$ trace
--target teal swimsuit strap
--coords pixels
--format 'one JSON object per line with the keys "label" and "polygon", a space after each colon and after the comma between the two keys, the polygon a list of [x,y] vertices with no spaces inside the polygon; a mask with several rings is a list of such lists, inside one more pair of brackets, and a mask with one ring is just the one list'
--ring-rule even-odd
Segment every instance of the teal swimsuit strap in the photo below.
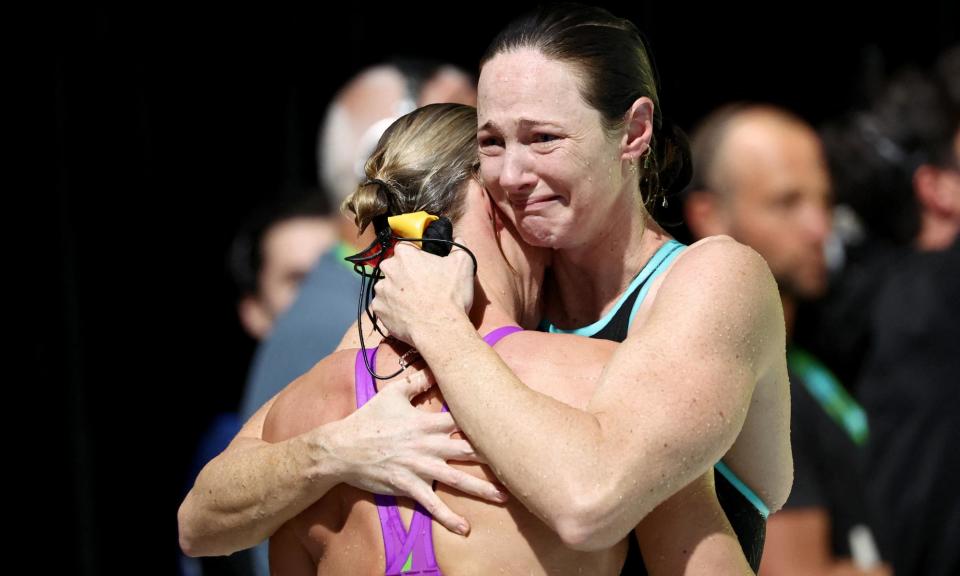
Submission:
{"label": "teal swimsuit strap", "polygon": [[589,325],[573,329],[561,329],[544,319],[538,328],[541,331],[552,333],[571,334],[589,337],[603,329],[612,319],[630,296],[639,286],[643,285],[634,305],[630,318],[631,324],[642,301],[649,289],[649,282],[656,278],[680,253],[686,246],[675,239],[671,239],[663,244],[655,253],[622,293],[613,307],[600,319]]}
{"label": "teal swimsuit strap", "polygon": [[719,472],[745,497],[746,497],[762,516],[765,520],[769,515],[769,509],[762,499],[727,466],[724,462],[720,461],[715,464],[715,470]]}
{"label": "teal swimsuit strap", "polygon": [[[652,284],[656,277],[663,273],[684,250],[687,246],[675,240],[672,240],[665,244],[663,248],[667,248],[650,277],[648,282],[643,285],[633,306],[629,319],[629,325],[632,325],[636,315]],[[662,252],[658,251],[658,255]]]}
{"label": "teal swimsuit strap", "polygon": [[790,345],[787,352],[788,369],[799,377],[806,389],[836,424],[841,427],[856,445],[863,445],[868,437],[868,423],[865,411],[846,390],[835,376],[820,362],[813,356],[799,347]]}

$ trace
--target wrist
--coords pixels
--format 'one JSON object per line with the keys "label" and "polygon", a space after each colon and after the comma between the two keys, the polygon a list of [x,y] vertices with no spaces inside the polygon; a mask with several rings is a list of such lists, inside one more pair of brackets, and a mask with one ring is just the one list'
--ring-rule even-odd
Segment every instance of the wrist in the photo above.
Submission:
{"label": "wrist", "polygon": [[343,460],[335,456],[333,447],[340,429],[339,422],[331,422],[310,431],[296,438],[301,445],[293,448],[305,457],[301,465],[305,480],[325,493],[327,484],[338,484],[347,471]]}
{"label": "wrist", "polygon": [[429,312],[423,314],[409,325],[410,344],[421,351],[433,344],[442,344],[448,336],[453,336],[462,331],[475,335],[475,329],[464,309],[454,306],[440,308],[431,308]]}

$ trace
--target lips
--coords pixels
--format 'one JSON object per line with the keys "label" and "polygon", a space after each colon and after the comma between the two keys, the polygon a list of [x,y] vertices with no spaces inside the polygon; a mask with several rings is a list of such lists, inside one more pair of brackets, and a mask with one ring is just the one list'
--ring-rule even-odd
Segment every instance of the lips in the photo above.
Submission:
{"label": "lips", "polygon": [[532,196],[510,197],[510,202],[515,209],[526,210],[535,209],[546,205],[555,201],[561,200],[561,196],[557,195],[551,195],[547,196]]}

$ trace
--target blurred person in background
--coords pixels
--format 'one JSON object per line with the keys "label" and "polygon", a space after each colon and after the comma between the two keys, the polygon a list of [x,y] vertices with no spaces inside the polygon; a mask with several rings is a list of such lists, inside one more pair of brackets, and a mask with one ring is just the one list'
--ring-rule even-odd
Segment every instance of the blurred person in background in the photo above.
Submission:
{"label": "blurred person in background", "polygon": [[273,207],[258,209],[241,228],[231,244],[228,264],[231,276],[238,293],[237,300],[238,315],[244,329],[249,336],[259,341],[267,337],[276,319],[292,305],[301,283],[319,258],[337,243],[337,232],[334,220],[328,217],[314,197],[300,200]]}
{"label": "blurred person in background", "polygon": [[762,104],[735,104],[719,109],[707,117],[692,135],[694,176],[684,195],[683,213],[694,240],[723,233],[755,249],[767,262],[778,284],[786,321],[791,392],[791,422],[795,485],[783,509],[769,517],[761,573],[773,576],[795,574],[890,574],[883,564],[859,570],[851,561],[850,534],[862,534],[871,521],[862,496],[863,482],[855,462],[861,459],[867,434],[865,414],[836,378],[812,355],[790,341],[799,302],[820,297],[828,286],[825,248],[831,221],[831,185],[819,137],[805,121],[785,110]]}
{"label": "blurred person in background", "polygon": [[960,427],[955,420],[960,406],[960,252],[956,241],[960,224],[960,136],[958,120],[960,49],[954,48],[943,55],[931,75],[912,68],[894,75],[869,107],[833,124],[824,132],[839,200],[849,206],[860,233],[851,253],[883,254],[864,263],[853,259],[838,280],[837,287],[811,328],[809,339],[830,346],[832,334],[847,329],[860,344],[852,353],[857,379],[856,391],[870,419],[871,431],[867,447],[867,501],[878,513],[878,538],[883,555],[891,559],[897,574],[960,574],[960,504],[954,488],[959,469]]}

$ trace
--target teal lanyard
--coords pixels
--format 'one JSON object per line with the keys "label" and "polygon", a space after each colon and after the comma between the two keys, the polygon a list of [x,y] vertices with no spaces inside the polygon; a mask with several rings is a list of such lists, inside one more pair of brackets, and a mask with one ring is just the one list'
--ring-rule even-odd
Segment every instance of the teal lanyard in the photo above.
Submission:
{"label": "teal lanyard", "polygon": [[843,429],[855,444],[861,445],[866,442],[868,435],[868,425],[865,411],[845,389],[828,369],[809,353],[795,346],[790,346],[787,353],[788,369],[800,378],[807,390],[831,418],[835,422]]}

